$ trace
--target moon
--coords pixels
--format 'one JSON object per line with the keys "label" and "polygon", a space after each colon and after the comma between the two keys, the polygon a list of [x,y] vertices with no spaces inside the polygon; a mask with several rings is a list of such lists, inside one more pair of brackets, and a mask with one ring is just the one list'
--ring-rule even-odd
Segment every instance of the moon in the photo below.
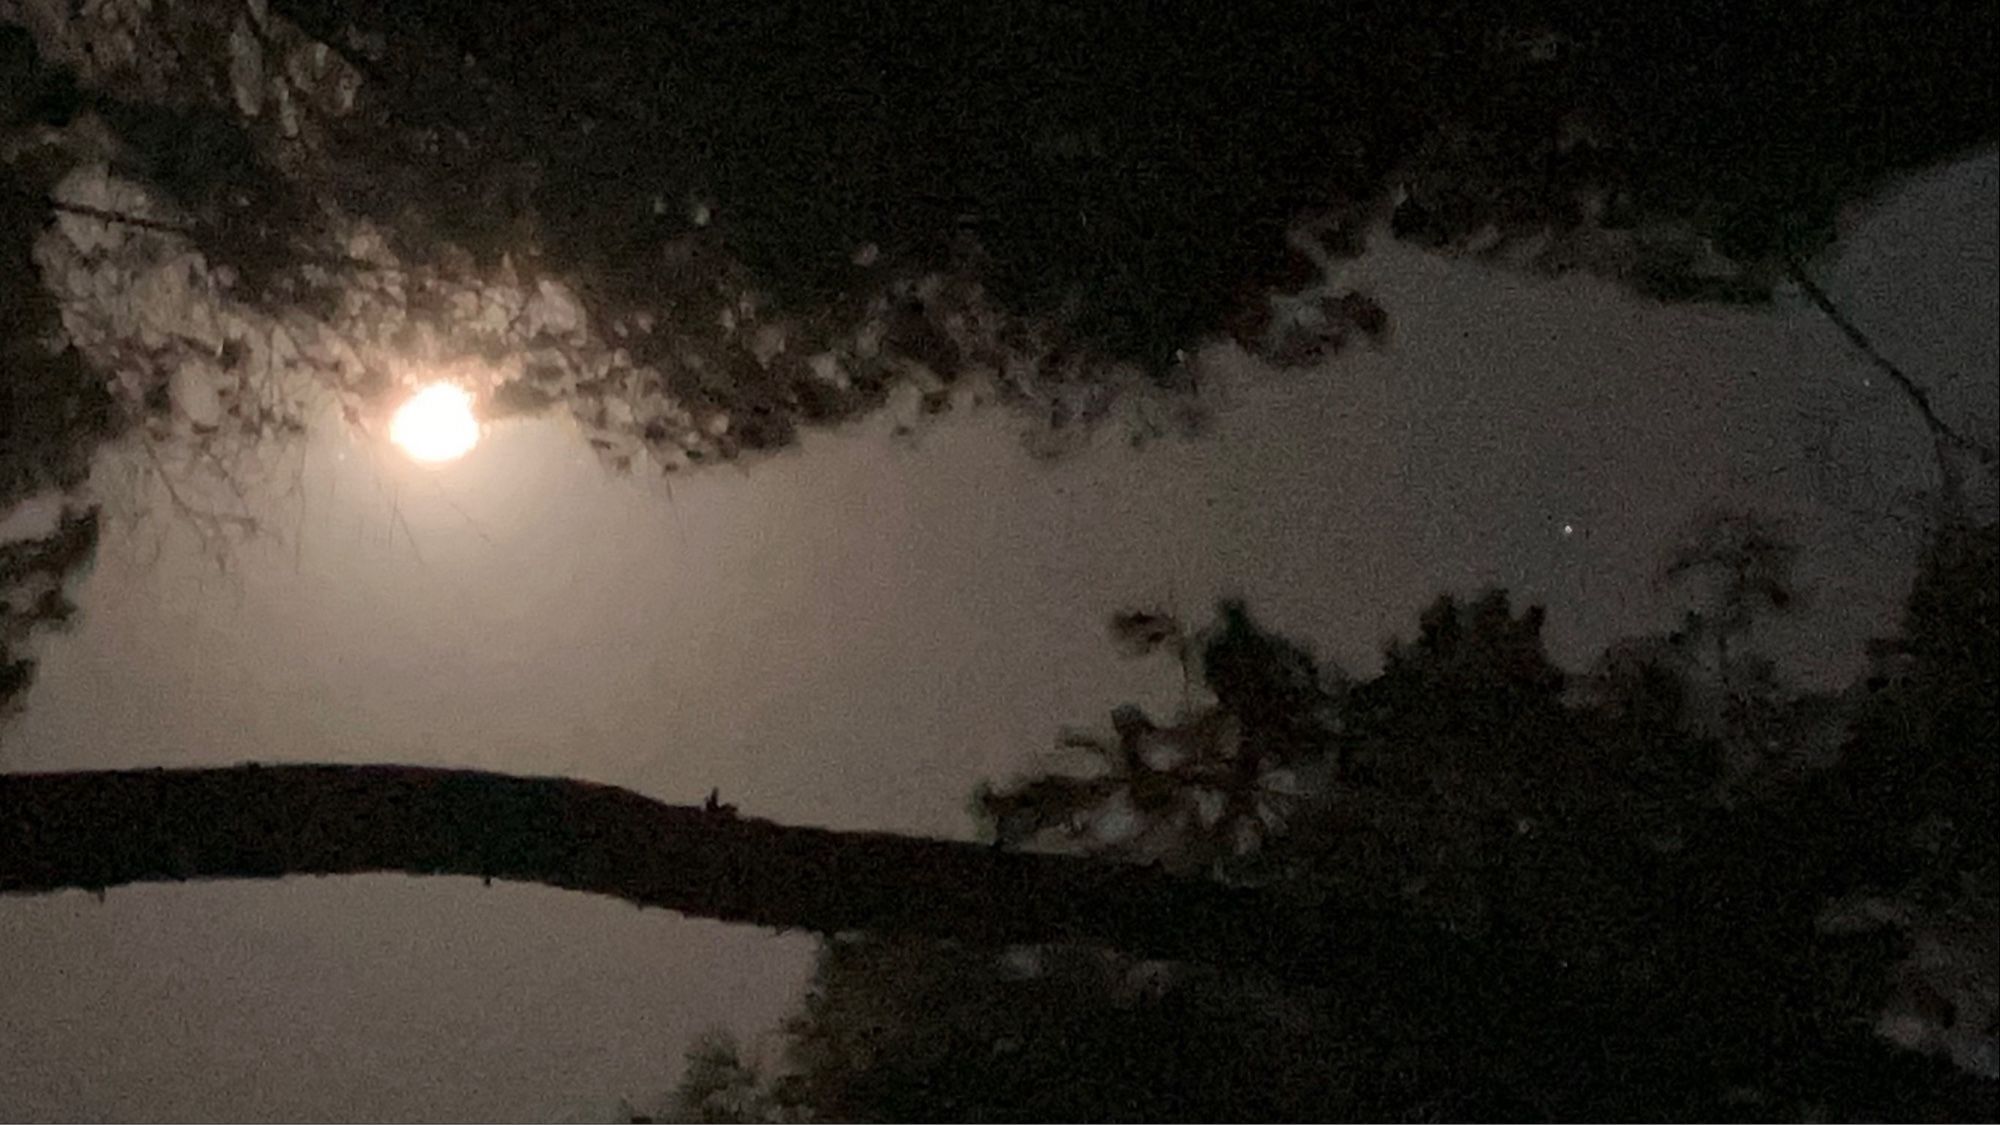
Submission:
{"label": "moon", "polygon": [[390,425],[390,439],[412,459],[421,463],[438,464],[458,459],[475,447],[480,435],[471,394],[462,388],[448,383],[433,383],[417,391],[396,410]]}

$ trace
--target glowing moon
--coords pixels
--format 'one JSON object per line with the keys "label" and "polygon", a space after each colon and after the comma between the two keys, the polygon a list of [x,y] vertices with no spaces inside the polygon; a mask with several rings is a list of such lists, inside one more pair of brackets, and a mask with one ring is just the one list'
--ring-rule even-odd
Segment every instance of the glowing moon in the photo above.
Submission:
{"label": "glowing moon", "polygon": [[418,391],[398,408],[391,422],[389,438],[414,460],[425,463],[441,463],[457,459],[470,451],[479,441],[479,426],[472,408],[472,396],[462,388],[446,383],[434,383]]}

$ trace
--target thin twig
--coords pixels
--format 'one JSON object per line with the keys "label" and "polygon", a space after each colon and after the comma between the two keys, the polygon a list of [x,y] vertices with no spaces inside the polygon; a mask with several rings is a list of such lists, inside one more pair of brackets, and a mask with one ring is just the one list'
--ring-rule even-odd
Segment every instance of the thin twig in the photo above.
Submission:
{"label": "thin twig", "polygon": [[[122,211],[45,197],[45,202],[54,211],[92,218],[105,223],[139,228],[198,242],[202,229],[201,225],[149,218]],[[400,274],[429,284],[474,289],[482,288],[479,284],[425,276],[406,266],[377,262],[351,255],[313,251],[294,246],[288,249],[294,258],[305,264],[343,267],[351,270],[387,274]]]}
{"label": "thin twig", "polygon": [[233,527],[246,536],[255,536],[260,530],[260,524],[254,517],[221,512],[196,506],[187,500],[176,486],[152,439],[142,424],[138,429],[139,443],[173,506],[199,535],[203,549],[213,548],[218,565],[226,572],[228,568],[226,530]]}
{"label": "thin twig", "polygon": [[1787,255],[1785,260],[1789,276],[1816,306],[1874,366],[1893,381],[1917,409],[1938,446],[1938,458],[1948,487],[1956,489],[1956,471],[1949,465],[1945,450],[1947,446],[1972,453],[1984,465],[1992,467],[2000,455],[1961,434],[1938,414],[1927,392],[1875,346],[1871,339],[1843,312],[1826,291],[1812,279],[1796,255]]}
{"label": "thin twig", "polygon": [[197,524],[206,521],[222,527],[235,527],[247,534],[257,533],[260,525],[254,517],[218,511],[194,505],[186,499],[174,484],[171,475],[151,438],[141,432],[140,443],[170,499],[178,510]]}
{"label": "thin twig", "polygon": [[190,225],[149,218],[115,210],[48,197],[46,203],[54,211],[92,218],[108,223],[133,227],[193,239],[197,233],[196,228]]}

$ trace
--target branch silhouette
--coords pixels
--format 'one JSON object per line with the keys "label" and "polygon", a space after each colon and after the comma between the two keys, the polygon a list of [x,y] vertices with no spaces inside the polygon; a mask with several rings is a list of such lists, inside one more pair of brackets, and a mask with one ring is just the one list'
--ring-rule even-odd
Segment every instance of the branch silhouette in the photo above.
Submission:
{"label": "branch silhouette", "polygon": [[1012,852],[976,843],[794,826],[653,801],[628,790],[576,780],[390,765],[253,765],[233,768],[0,774],[0,893],[37,893],[158,882],[391,872],[478,877],[544,884],[728,922],[832,934],[853,931],[923,935],[984,947],[1053,942],[1092,943],[1144,957],[1265,970],[1306,984],[1367,962],[1462,963],[1468,953],[1443,933],[1378,912],[1318,909],[1285,896],[1086,858]]}
{"label": "branch silhouette", "polygon": [[1873,341],[1811,276],[1797,256],[1789,254],[1785,260],[1787,274],[1815,306],[1874,367],[1888,377],[1917,411],[1933,440],[1934,450],[1946,498],[1955,508],[1961,501],[1962,482],[1958,471],[1951,461],[1949,451],[1955,449],[1971,453],[1981,464],[1990,468],[2000,461],[1993,448],[1976,441],[1952,426],[1939,414],[1928,392],[1899,366],[1882,353]]}

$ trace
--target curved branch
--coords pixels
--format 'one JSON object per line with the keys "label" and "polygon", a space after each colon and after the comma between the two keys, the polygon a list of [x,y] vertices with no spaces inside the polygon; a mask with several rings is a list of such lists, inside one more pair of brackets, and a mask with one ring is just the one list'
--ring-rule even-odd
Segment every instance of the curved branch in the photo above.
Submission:
{"label": "curved branch", "polygon": [[1948,499],[1956,502],[1959,485],[1957,469],[1950,464],[1947,449],[1957,449],[1972,453],[1983,464],[1992,467],[2000,455],[1960,433],[1938,414],[1926,390],[1879,350],[1870,339],[1811,277],[1798,257],[1789,254],[1784,258],[1788,275],[1815,305],[1877,369],[1889,377],[1915,407],[1932,436]]}
{"label": "curved branch", "polygon": [[1009,852],[973,843],[782,825],[720,810],[665,805],[623,789],[573,780],[401,766],[254,765],[236,768],[0,774],[0,893],[37,893],[151,882],[393,872],[494,878],[572,889],[727,922],[820,932],[875,931],[953,939],[983,947],[1052,942],[1096,943],[1143,957],[1262,969],[1307,982],[1354,970],[1354,962],[1464,964],[1466,951],[1444,948],[1444,936],[1379,915],[1314,910],[1285,897],[1083,858]]}

